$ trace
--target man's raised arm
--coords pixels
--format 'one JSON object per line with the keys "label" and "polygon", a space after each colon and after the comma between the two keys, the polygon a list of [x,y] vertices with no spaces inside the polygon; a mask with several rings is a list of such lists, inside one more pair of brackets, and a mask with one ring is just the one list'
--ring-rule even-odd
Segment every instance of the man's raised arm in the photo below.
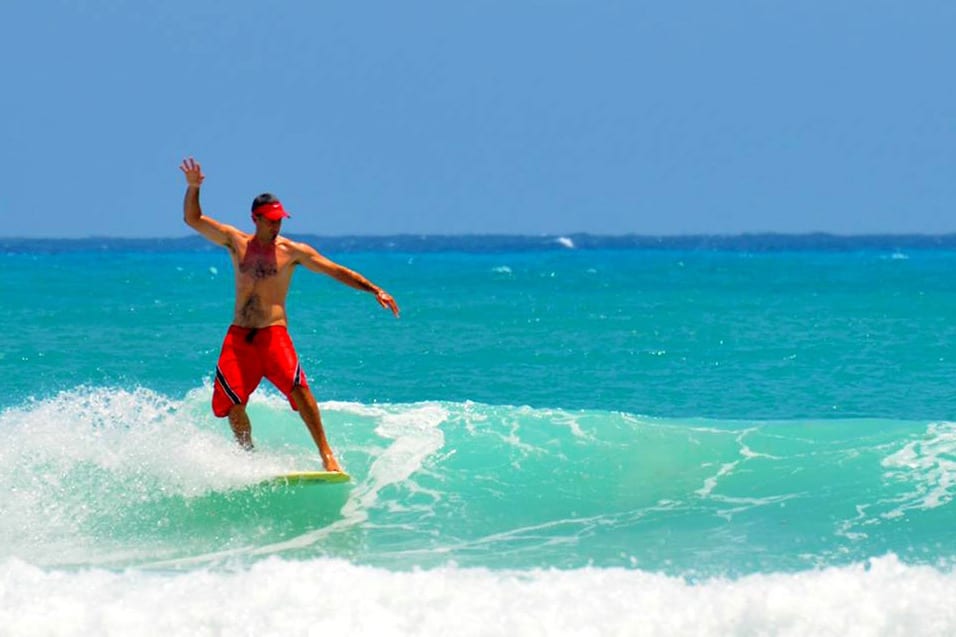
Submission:
{"label": "man's raised arm", "polygon": [[187,183],[187,188],[184,199],[184,221],[211,242],[228,247],[231,246],[231,228],[207,216],[203,215],[199,201],[199,195],[200,187],[204,179],[200,164],[191,157],[183,161],[180,168],[185,175]]}

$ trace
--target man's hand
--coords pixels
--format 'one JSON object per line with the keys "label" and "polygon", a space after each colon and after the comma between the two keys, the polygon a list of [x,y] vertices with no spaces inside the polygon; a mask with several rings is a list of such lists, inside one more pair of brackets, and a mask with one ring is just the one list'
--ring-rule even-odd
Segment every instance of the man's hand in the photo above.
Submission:
{"label": "man's hand", "polygon": [[383,308],[390,309],[396,317],[399,317],[399,309],[393,297],[383,290],[379,289],[376,292],[376,299]]}
{"label": "man's hand", "polygon": [[189,187],[199,188],[204,180],[204,176],[202,173],[200,164],[191,157],[189,157],[183,161],[180,167],[186,177],[187,183]]}

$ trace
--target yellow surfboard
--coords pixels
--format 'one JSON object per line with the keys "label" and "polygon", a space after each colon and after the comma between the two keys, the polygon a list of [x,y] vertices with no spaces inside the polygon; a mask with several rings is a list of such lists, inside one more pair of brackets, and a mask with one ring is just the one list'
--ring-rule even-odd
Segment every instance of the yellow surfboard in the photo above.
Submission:
{"label": "yellow surfboard", "polygon": [[349,482],[351,478],[349,474],[343,472],[325,471],[299,471],[282,474],[277,476],[269,481],[288,484],[297,484],[312,483],[319,484],[323,483],[328,484]]}

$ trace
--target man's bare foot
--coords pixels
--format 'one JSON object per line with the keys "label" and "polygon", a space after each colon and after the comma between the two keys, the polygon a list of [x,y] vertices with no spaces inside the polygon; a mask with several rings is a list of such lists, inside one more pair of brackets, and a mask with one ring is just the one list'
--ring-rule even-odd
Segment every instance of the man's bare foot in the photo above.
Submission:
{"label": "man's bare foot", "polygon": [[343,471],[341,467],[335,457],[330,454],[322,457],[324,467],[326,471],[343,473]]}

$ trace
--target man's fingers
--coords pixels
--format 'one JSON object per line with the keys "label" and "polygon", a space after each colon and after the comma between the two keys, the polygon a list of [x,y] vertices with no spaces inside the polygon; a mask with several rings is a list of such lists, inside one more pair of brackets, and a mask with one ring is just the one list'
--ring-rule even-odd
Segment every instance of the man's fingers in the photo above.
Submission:
{"label": "man's fingers", "polygon": [[385,292],[376,296],[376,299],[383,308],[391,310],[396,317],[399,316],[399,310],[397,304],[393,298]]}
{"label": "man's fingers", "polygon": [[201,181],[205,178],[201,171],[201,165],[193,159],[195,158],[189,157],[184,159],[180,166],[180,169],[185,175],[190,184],[202,182]]}

